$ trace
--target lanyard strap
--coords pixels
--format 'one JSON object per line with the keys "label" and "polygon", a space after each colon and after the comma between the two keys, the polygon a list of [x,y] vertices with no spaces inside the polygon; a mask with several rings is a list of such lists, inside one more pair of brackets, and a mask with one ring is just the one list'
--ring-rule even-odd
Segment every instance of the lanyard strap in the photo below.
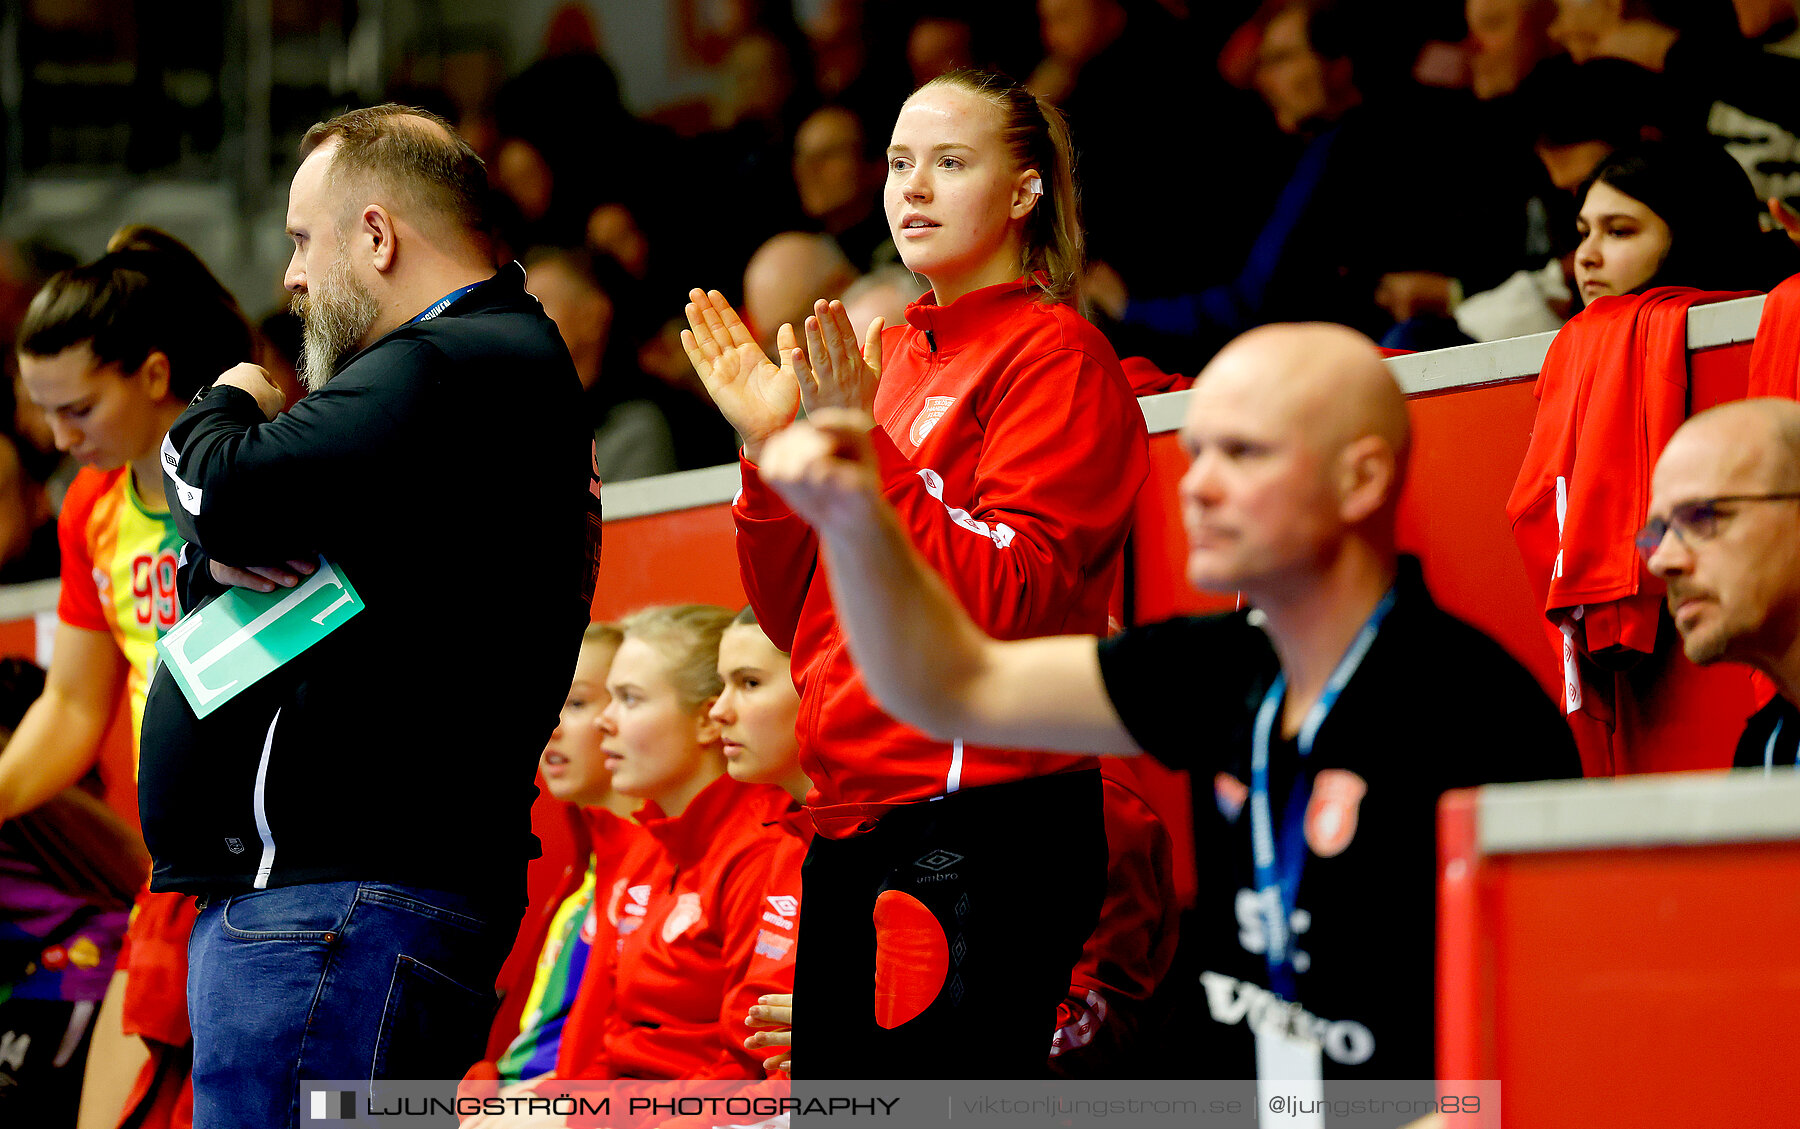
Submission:
{"label": "lanyard strap", "polygon": [[1289,924],[1296,907],[1296,897],[1305,854],[1304,817],[1311,790],[1303,767],[1321,726],[1370,649],[1382,623],[1396,601],[1394,590],[1389,588],[1329,677],[1320,697],[1303,720],[1296,742],[1300,760],[1283,814],[1278,852],[1271,810],[1269,779],[1270,748],[1275,718],[1286,692],[1285,674],[1279,674],[1264,696],[1256,718],[1252,753],[1250,807],[1254,865],[1259,907],[1265,923],[1266,955],[1273,991],[1290,1001],[1296,998]]}
{"label": "lanyard strap", "polygon": [[410,320],[407,324],[413,324],[431,320],[438,316],[453,303],[477,288],[487,280],[483,280],[462,287],[445,296],[434,303],[424,311]]}

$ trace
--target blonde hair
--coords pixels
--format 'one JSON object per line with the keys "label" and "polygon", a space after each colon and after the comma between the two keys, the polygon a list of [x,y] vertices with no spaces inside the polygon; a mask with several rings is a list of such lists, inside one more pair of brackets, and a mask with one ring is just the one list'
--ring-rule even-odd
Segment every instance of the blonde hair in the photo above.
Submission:
{"label": "blonde hair", "polygon": [[582,647],[594,645],[608,645],[616,649],[623,642],[624,632],[619,625],[611,622],[600,621],[589,624],[584,630]]}
{"label": "blonde hair", "polygon": [[1024,225],[1021,271],[1046,303],[1077,303],[1085,255],[1071,137],[1064,117],[1055,106],[1008,77],[992,71],[963,68],[935,77],[919,87],[920,91],[943,85],[965,91],[992,104],[1001,116],[1001,136],[1021,169],[1036,169],[1043,188]]}
{"label": "blonde hair", "polygon": [[639,638],[655,648],[669,663],[668,679],[685,708],[692,710],[720,694],[724,686],[717,673],[717,657],[720,638],[734,618],[734,612],[712,605],[689,604],[650,606],[628,615],[617,624],[622,639]]}

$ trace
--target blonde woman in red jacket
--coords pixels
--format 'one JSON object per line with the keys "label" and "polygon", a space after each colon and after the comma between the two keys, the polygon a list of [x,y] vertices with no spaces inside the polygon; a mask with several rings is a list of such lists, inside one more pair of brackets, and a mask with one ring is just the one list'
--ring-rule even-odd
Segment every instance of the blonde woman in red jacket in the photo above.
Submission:
{"label": "blonde woman in red jacket", "polygon": [[803,1076],[870,1078],[903,1071],[923,1040],[945,1077],[1030,1077],[1045,1072],[1044,1039],[1101,901],[1106,857],[1098,773],[1086,758],[1010,753],[935,741],[890,719],[867,694],[842,639],[812,532],[759,479],[762,442],[793,420],[800,405],[867,410],[888,501],[979,623],[1000,637],[1104,631],[1134,497],[1148,470],[1144,422],[1111,346],[1072,306],[1083,257],[1068,133],[1057,111],[1006,78],[962,71],[923,85],[901,108],[888,149],[886,217],[906,265],[933,285],[893,329],[872,322],[860,347],[840,303],[819,303],[802,331],[781,327],[779,364],[769,361],[719,293],[692,292],[684,347],[722,412],[743,438],[742,492],[734,507],[741,575],[759,621],[775,645],[790,652],[802,702],[798,730],[817,835],[807,855],[798,996],[806,1007]]}

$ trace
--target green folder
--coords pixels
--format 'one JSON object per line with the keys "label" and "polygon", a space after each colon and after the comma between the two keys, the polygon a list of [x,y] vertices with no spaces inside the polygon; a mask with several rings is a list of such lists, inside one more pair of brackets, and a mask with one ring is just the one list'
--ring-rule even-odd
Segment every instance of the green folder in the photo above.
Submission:
{"label": "green folder", "polygon": [[365,607],[362,600],[339,570],[321,556],[318,569],[294,588],[265,593],[234,587],[205,606],[185,616],[156,643],[159,654],[198,718],[204,717],[341,626]]}

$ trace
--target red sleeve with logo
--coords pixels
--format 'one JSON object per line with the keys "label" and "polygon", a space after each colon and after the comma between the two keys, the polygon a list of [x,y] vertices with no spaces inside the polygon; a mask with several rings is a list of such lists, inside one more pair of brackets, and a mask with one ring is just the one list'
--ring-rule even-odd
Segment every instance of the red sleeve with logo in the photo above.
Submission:
{"label": "red sleeve with logo", "polygon": [[[719,1020],[722,1046],[727,1050],[712,1068],[690,1077],[741,1078],[748,1063],[749,1077],[760,1078],[766,1074],[761,1065],[766,1052],[745,1050],[744,1041],[754,1030],[745,1023],[749,1009],[763,995],[793,993],[795,938],[800,892],[800,863],[803,852],[792,849],[795,840],[771,826],[744,877],[757,880],[732,882],[725,892],[726,935],[728,939],[726,987],[721,1000]],[[791,914],[780,914],[777,908],[792,908]]]}
{"label": "red sleeve with logo", "polygon": [[[1001,639],[1041,633],[1060,619],[1072,586],[1094,561],[1108,559],[1123,543],[1125,523],[1148,468],[1147,443],[1141,413],[1127,388],[1093,358],[1071,348],[1024,367],[994,401],[969,495],[953,496],[935,471],[915,465],[884,430],[874,434],[884,492],[926,560],[931,562],[982,626]],[[1085,433],[1081,445],[1070,444],[1071,434]]]}

